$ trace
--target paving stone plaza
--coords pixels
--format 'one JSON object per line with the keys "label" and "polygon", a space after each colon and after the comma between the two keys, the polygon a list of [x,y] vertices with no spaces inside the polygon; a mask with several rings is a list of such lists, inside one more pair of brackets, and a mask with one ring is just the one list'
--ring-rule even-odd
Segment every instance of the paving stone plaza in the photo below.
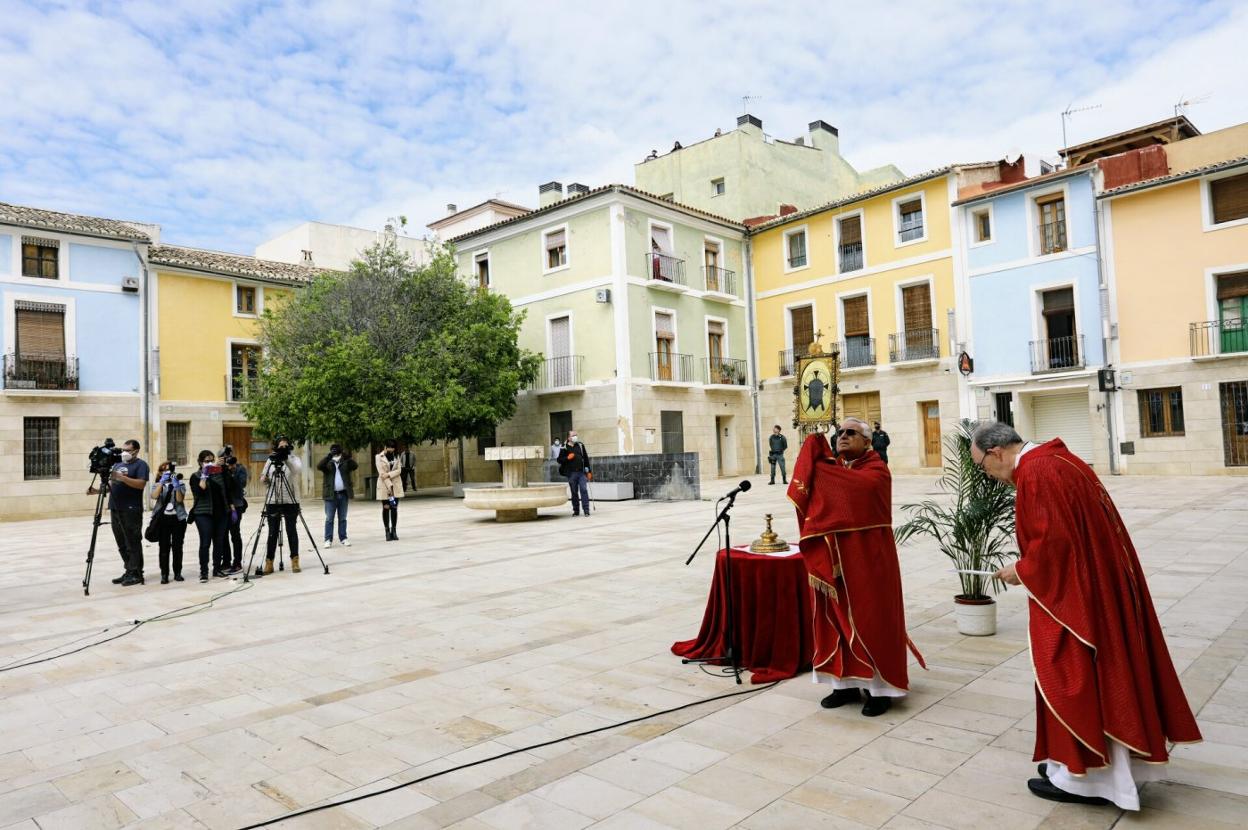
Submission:
{"label": "paving stone plaza", "polygon": [[[398,542],[384,543],[374,501],[351,505],[351,548],[324,551],[332,573],[326,577],[305,549],[302,574],[276,573],[191,614],[145,624],[118,640],[49,662],[0,673],[0,828],[238,828],[331,800],[418,779],[438,770],[736,690],[729,681],[680,664],[668,648],[697,634],[712,568],[709,550],[685,568],[684,558],[713,517],[711,502],[602,504],[589,521],[547,508],[538,522],[502,525],[448,497],[408,500]],[[1054,804],[1029,795],[1035,699],[1027,644],[1025,594],[1015,589],[1000,597],[999,632],[988,638],[963,638],[954,630],[950,566],[929,541],[900,549],[909,627],[931,670],[911,666],[912,695],[881,718],[865,720],[854,707],[820,710],[821,690],[805,675],[770,689],[518,754],[277,825],[292,828],[730,828],[973,828],[1244,827],[1248,810],[1248,479],[1131,477],[1107,480],[1141,555],[1165,634],[1206,742],[1175,749],[1167,780],[1144,787],[1142,812]],[[105,527],[90,598],[80,586],[90,518],[0,524],[0,666],[119,634],[132,622],[200,602],[240,582],[160,584],[154,547],[148,544],[148,585],[124,589],[108,582],[121,571]],[[756,537],[770,511],[782,536],[795,540],[795,524],[781,488],[754,477],[755,488],[737,501],[734,542]],[[896,505],[932,492],[934,479],[909,477],[893,482]],[[193,531],[187,537],[188,578],[195,574]],[[319,504],[311,504],[308,524],[319,527]],[[707,483],[707,493],[731,488],[724,481]]]}

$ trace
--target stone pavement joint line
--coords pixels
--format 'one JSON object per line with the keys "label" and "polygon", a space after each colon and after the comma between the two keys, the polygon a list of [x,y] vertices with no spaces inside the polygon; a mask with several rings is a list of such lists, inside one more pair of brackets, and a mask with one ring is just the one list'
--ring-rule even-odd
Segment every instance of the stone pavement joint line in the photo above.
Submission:
{"label": "stone pavement joint line", "polygon": [[[410,503],[402,542],[382,543],[372,503],[359,502],[351,511],[353,548],[323,551],[332,572],[277,573],[195,615],[143,626],[131,636],[46,663],[0,674],[0,828],[236,828],[303,808],[407,783],[398,790],[279,824],[297,828],[781,828],[975,828],[1242,827],[1248,801],[1248,480],[1131,477],[1106,480],[1140,552],[1170,649],[1207,740],[1176,749],[1165,781],[1145,786],[1139,815],[1040,801],[1029,794],[1035,698],[1027,645],[1025,594],[1002,594],[997,636],[962,638],[953,626],[949,564],[929,542],[900,550],[910,634],[928,658],[929,672],[913,668],[911,697],[879,719],[817,707],[822,691],[804,676],[745,698],[711,703],[413,783],[431,773],[733,691],[732,682],[680,664],[668,647],[697,633],[713,557],[682,563],[712,517],[705,503],[612,503],[576,523],[554,508],[533,523],[499,525],[446,498]],[[114,553],[99,549],[91,598],[79,586],[90,521],[62,519],[5,524],[0,580],[0,666],[119,624],[208,599],[227,584],[113,587]],[[793,514],[780,489],[758,486],[739,499],[734,525],[741,542],[757,536],[769,511],[781,536],[796,538]],[[897,505],[929,495],[932,479],[898,477],[893,486]]]}

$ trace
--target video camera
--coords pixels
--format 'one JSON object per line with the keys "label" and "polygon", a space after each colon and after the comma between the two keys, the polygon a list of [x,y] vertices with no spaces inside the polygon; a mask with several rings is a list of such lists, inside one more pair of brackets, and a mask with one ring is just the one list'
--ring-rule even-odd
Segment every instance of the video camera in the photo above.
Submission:
{"label": "video camera", "polygon": [[107,476],[115,464],[120,463],[120,452],[111,438],[106,438],[102,445],[93,447],[89,454],[89,472],[96,475]]}
{"label": "video camera", "polygon": [[274,448],[268,458],[274,467],[278,467],[285,464],[291,453],[291,448],[288,443],[286,446],[281,446],[282,441],[289,441],[283,436],[279,436],[275,439]]}

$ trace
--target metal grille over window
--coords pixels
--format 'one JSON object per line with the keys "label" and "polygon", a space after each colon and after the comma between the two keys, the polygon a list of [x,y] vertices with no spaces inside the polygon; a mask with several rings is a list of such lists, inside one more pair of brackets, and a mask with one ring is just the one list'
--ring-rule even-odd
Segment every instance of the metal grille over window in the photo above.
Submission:
{"label": "metal grille over window", "polygon": [[23,472],[25,480],[39,480],[56,479],[60,478],[59,461],[59,418],[51,417],[23,418]]}
{"label": "metal grille over window", "polygon": [[1219,384],[1219,391],[1224,448],[1225,466],[1248,466],[1248,381],[1236,381]]}
{"label": "metal grille over window", "polygon": [[188,463],[189,428],[189,422],[168,422],[167,427],[167,447],[168,459],[178,465],[184,465]]}

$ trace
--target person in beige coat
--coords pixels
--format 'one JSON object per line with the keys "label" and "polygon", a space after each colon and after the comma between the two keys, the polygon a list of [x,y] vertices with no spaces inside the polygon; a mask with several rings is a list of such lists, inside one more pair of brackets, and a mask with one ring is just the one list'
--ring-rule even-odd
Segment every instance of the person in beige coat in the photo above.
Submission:
{"label": "person in beige coat", "polygon": [[404,489],[402,483],[402,472],[403,466],[401,457],[397,450],[397,442],[393,439],[389,439],[385,442],[383,451],[376,456],[375,463],[378,476],[376,490],[376,499],[382,503],[382,519],[386,534],[386,541],[398,540],[397,531],[397,514],[398,500],[404,498]]}

